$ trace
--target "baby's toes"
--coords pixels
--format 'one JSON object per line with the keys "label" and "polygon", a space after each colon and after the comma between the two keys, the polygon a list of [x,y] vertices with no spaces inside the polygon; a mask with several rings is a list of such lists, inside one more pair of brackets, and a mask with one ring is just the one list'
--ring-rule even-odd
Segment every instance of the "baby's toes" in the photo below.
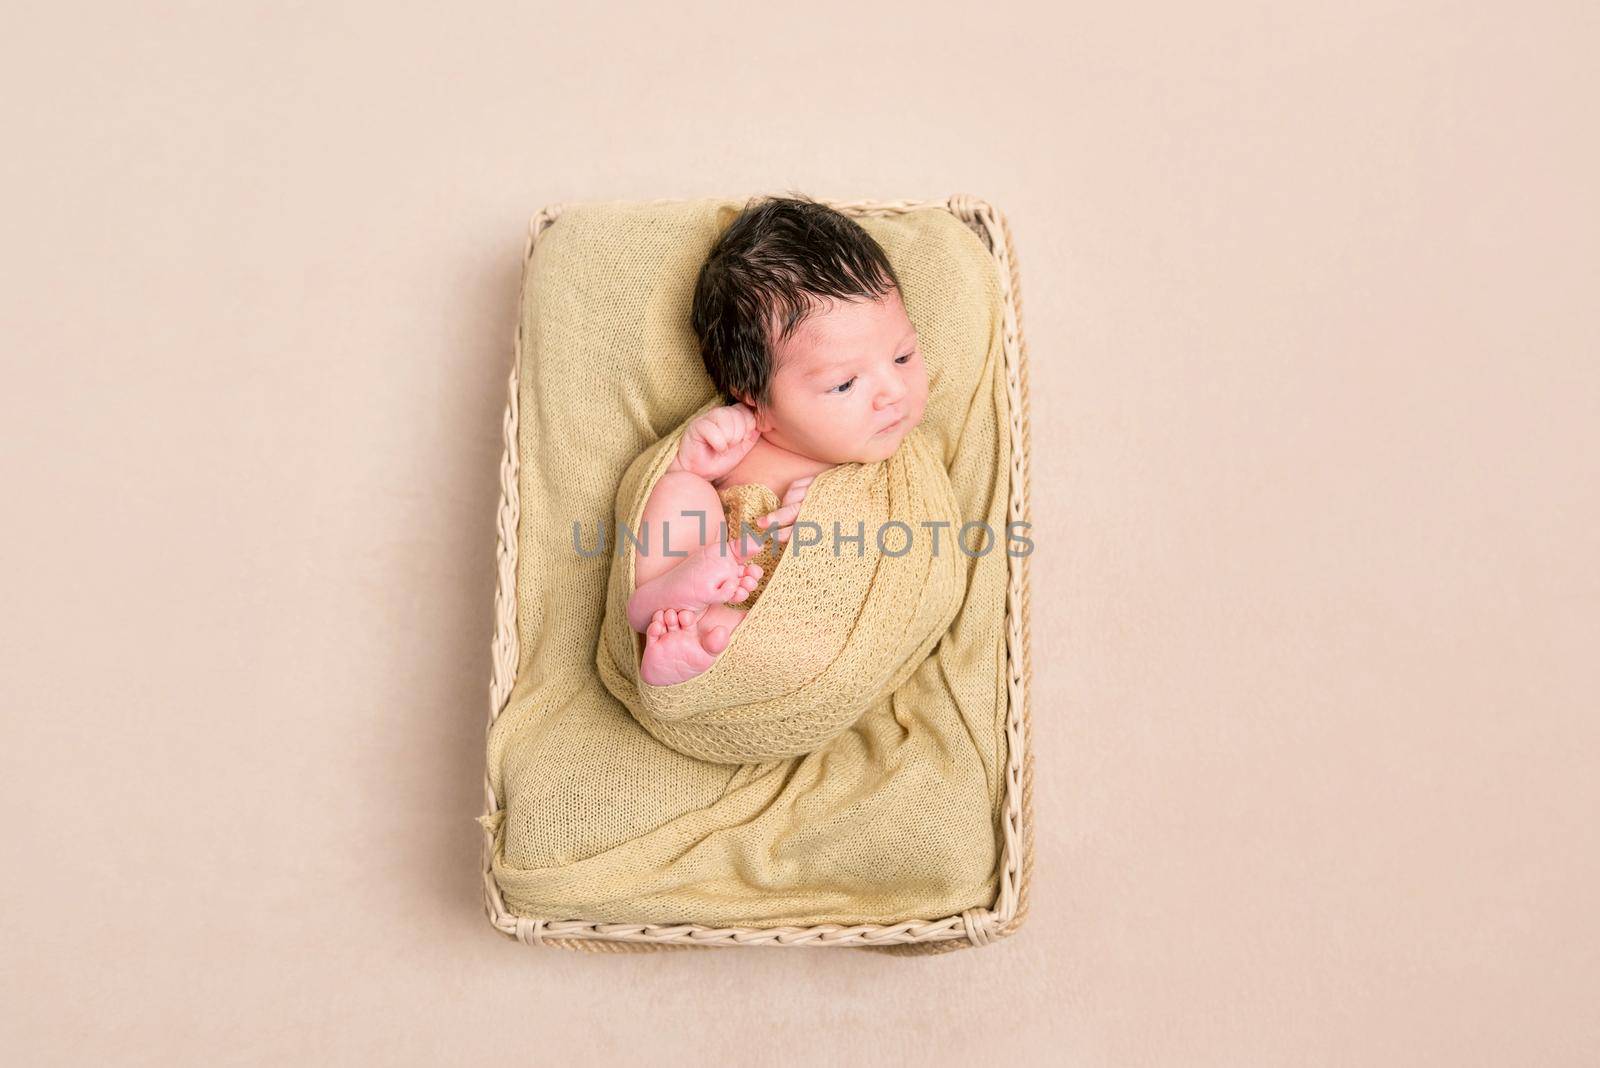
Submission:
{"label": "baby's toes", "polygon": [[763,573],[763,568],[757,564],[752,563],[745,565],[744,577],[752,582],[758,581]]}
{"label": "baby's toes", "polygon": [[659,638],[665,633],[666,629],[664,621],[664,610],[657,610],[652,616],[646,632],[647,636],[654,638]]}
{"label": "baby's toes", "polygon": [[715,654],[722,652],[727,647],[730,637],[730,633],[727,627],[719,625],[706,635],[702,646],[706,651]]}

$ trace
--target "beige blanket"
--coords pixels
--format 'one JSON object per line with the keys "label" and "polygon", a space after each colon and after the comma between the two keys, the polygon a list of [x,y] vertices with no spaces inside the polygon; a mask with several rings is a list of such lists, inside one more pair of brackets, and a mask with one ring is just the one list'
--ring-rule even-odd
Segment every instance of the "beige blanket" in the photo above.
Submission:
{"label": "beige blanket", "polygon": [[942,209],[860,219],[886,250],[904,285],[907,310],[919,329],[931,377],[927,413],[919,433],[945,472],[963,522],[987,524],[1003,542],[985,553],[952,555],[959,609],[926,652],[829,739],[805,754],[741,764],[698,759],[662,742],[607,688],[596,666],[616,554],[594,554],[598,527],[615,529],[617,492],[633,461],[714,399],[686,322],[695,271],[737,206],[730,201],[668,205],[590,205],[570,207],[539,240],[531,265],[521,326],[518,626],[521,641],[516,683],[489,736],[490,783],[505,807],[492,818],[494,877],[511,911],[544,919],[765,926],[870,923],[939,918],[993,902],[997,890],[1006,745],[1005,608],[1009,443],[1002,341],[1003,306],[992,256],[960,221]]}
{"label": "beige blanket", "polygon": [[[644,638],[631,627],[626,607],[635,586],[637,542],[622,537],[616,547],[625,554],[612,568],[596,666],[604,683],[652,735],[675,750],[704,760],[733,763],[773,761],[812,752],[855,722],[870,704],[898,687],[947,628],[961,603],[960,554],[954,542],[961,518],[942,459],[920,427],[909,434],[889,460],[869,464],[847,463],[815,476],[794,525],[792,537],[757,600],[734,629],[729,644],[706,672],[680,683],[661,687],[643,682],[638,674]],[[718,403],[715,399],[640,456],[623,480],[615,514],[638,533],[647,497],[674,458],[689,423]],[[709,536],[746,534],[724,516],[706,517]]]}

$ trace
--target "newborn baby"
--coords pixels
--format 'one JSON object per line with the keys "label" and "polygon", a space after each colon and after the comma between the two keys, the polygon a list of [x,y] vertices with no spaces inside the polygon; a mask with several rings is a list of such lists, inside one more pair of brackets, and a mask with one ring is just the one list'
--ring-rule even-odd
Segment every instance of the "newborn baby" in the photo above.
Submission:
{"label": "newborn baby", "polygon": [[686,429],[675,459],[654,486],[644,506],[628,620],[646,639],[639,676],[653,686],[673,685],[705,672],[725,648],[745,612],[729,605],[747,599],[762,578],[762,567],[748,561],[761,547],[725,529],[720,490],[753,482],[769,487],[781,506],[757,520],[754,526],[786,546],[812,478],[835,465],[885,461],[923,417],[929,383],[918,340],[902,301],[899,281],[879,244],[857,223],[829,207],[803,198],[769,198],[743,210],[711,249],[697,280],[691,317],[706,368],[727,405],[706,412]]}

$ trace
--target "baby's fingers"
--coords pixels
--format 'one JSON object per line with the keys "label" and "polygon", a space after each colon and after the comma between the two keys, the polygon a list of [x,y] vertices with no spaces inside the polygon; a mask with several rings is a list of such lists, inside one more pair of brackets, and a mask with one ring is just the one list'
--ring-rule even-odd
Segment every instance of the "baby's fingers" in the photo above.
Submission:
{"label": "baby's fingers", "polygon": [[757,524],[765,529],[771,526],[781,526],[791,524],[796,517],[800,508],[800,503],[796,502],[780,508],[760,518]]}
{"label": "baby's fingers", "polygon": [[803,500],[814,476],[809,476],[792,483],[786,492],[782,501],[784,505],[796,504]]}
{"label": "baby's fingers", "polygon": [[785,524],[787,525],[776,526],[771,532],[775,533],[775,540],[781,545],[786,544],[792,534],[793,528],[793,524]]}

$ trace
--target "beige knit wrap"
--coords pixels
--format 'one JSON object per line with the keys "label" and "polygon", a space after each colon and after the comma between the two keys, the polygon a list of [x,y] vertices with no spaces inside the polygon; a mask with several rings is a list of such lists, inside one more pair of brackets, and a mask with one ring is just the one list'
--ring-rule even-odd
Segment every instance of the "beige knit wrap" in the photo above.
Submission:
{"label": "beige knit wrap", "polygon": [[[758,600],[731,634],[730,643],[706,672],[678,684],[656,687],[638,678],[644,639],[630,625],[626,608],[635,584],[637,546],[624,537],[616,545],[624,554],[611,571],[596,667],[604,684],[655,738],[680,752],[703,760],[738,764],[779,760],[813,751],[853,724],[873,701],[897,688],[925,656],[959,610],[962,592],[955,536],[962,522],[948,474],[925,434],[917,427],[887,461],[842,464],[818,473],[808,490],[788,544]],[[715,399],[640,456],[622,480],[615,515],[638,533],[647,497],[676,455],[688,423],[720,402]],[[708,532],[714,539],[723,523],[731,536],[741,532],[732,516],[708,516]]]}

